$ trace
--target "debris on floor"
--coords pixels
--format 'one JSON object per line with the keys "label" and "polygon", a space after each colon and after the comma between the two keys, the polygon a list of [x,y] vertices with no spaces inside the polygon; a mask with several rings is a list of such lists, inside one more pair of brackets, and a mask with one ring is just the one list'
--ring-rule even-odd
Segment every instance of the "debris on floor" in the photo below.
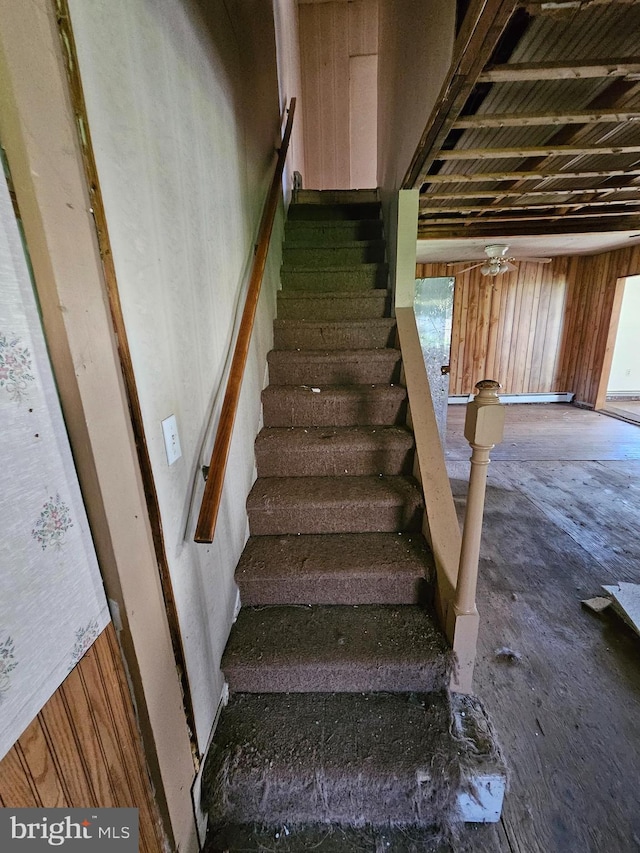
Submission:
{"label": "debris on floor", "polygon": [[495,655],[496,659],[508,662],[514,663],[521,662],[522,658],[522,654],[518,652],[507,647],[503,647],[495,650]]}
{"label": "debris on floor", "polygon": [[616,612],[636,633],[640,635],[640,584],[636,584],[624,582],[619,582],[618,584],[601,587],[610,597],[612,606]]}
{"label": "debris on floor", "polygon": [[601,596],[597,596],[592,598],[581,601],[581,604],[587,609],[591,610],[592,612],[599,613],[609,607],[612,603],[610,598]]}

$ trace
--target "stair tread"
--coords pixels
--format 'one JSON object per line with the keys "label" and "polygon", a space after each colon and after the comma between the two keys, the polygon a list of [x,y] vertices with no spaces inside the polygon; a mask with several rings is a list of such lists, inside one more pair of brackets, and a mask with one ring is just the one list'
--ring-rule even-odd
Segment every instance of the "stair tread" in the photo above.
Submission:
{"label": "stair tread", "polygon": [[317,427],[264,427],[255,440],[265,446],[273,445],[289,447],[302,444],[308,452],[318,449],[324,450],[338,446],[354,449],[356,448],[399,447],[408,449],[413,447],[413,434],[404,426],[376,426],[357,425],[353,426]]}
{"label": "stair tread", "polygon": [[311,220],[300,219],[294,220],[286,220],[285,229],[302,230],[314,230],[318,228],[325,228],[341,230],[364,224],[367,228],[373,223],[377,223],[381,228],[383,223],[381,219],[373,219],[367,218],[359,219],[337,220],[329,218],[325,220],[315,218]]}
{"label": "stair tread", "polygon": [[327,273],[331,274],[340,272],[357,273],[365,274],[376,271],[388,266],[387,262],[383,261],[375,262],[334,265],[325,267],[310,265],[283,263],[282,267],[282,271],[286,273],[292,273],[290,272],[312,274]]}
{"label": "stair tread", "polygon": [[301,189],[296,191],[294,204],[352,204],[360,202],[369,203],[379,202],[379,193],[377,188],[359,188],[357,189],[331,189],[327,190],[313,189]]}
{"label": "stair tread", "polygon": [[397,383],[400,378],[400,350],[389,347],[361,349],[324,349],[320,350],[292,349],[270,350],[268,357],[270,383],[276,385],[300,385],[353,384],[387,384]]}
{"label": "stair tread", "polygon": [[415,578],[427,576],[431,578],[433,571],[433,558],[422,535],[418,533],[365,533],[361,534],[324,534],[293,536],[268,536],[250,537],[241,556],[236,572],[236,578],[239,584],[249,577],[259,576],[266,578],[288,577],[295,580],[311,575],[329,579],[346,575],[365,579],[372,576],[385,575],[407,575]]}
{"label": "stair tread", "polygon": [[262,393],[265,426],[278,427],[356,425],[387,425],[404,422],[407,395],[404,387],[400,385],[353,384],[349,385],[269,385]]}
{"label": "stair tread", "polygon": [[[274,320],[274,324],[275,328],[300,328],[306,330],[317,328],[328,328],[347,331],[353,328],[368,328],[372,326],[391,330],[395,327],[397,322],[395,318],[389,317],[382,318],[358,319],[338,321],[326,320],[308,320],[279,318]],[[350,290],[347,294],[351,297],[353,295]]]}
{"label": "stair tread", "polygon": [[320,220],[322,219],[307,220],[301,219],[292,221],[288,220],[285,226],[285,246],[297,245],[299,239],[314,241],[319,239],[326,240],[332,245],[335,240],[341,239],[347,234],[350,240],[383,239],[383,224],[381,219]]}
{"label": "stair tread", "polygon": [[[480,737],[467,739],[456,727],[449,699],[443,692],[427,694],[357,693],[234,695],[223,712],[205,768],[205,788],[211,792],[208,803],[212,823],[223,820],[248,823],[253,821],[280,828],[284,825],[331,824],[416,827],[456,821],[457,794],[472,782],[480,767],[504,776],[504,764],[490,739],[482,737],[483,725],[478,726]],[[478,702],[465,705],[465,715],[484,715]]]}
{"label": "stair tread", "polygon": [[[385,395],[383,396],[406,397],[406,388],[399,384],[377,384],[373,383],[361,384],[354,383],[345,385],[326,384],[319,386],[295,386],[269,385],[263,390],[262,394],[278,394],[303,393],[307,395],[327,392],[335,395],[356,396],[364,394],[374,396]],[[312,391],[312,388],[320,387],[320,392]]]}
{"label": "stair tread", "polygon": [[379,200],[364,200],[358,201],[347,201],[343,203],[332,201],[318,203],[295,202],[290,205],[288,212],[288,221],[313,220],[340,220],[344,221],[370,219],[380,219],[381,205]]}
{"label": "stair tread", "polygon": [[415,480],[406,476],[316,476],[298,477],[258,477],[250,493],[246,503],[251,533],[255,535],[390,532],[404,530],[419,530],[422,522],[423,506],[422,494]]}
{"label": "stair tread", "polygon": [[360,477],[279,477],[257,478],[247,499],[248,510],[266,505],[270,508],[275,508],[276,504],[290,504],[299,506],[303,502],[335,508],[338,513],[344,510],[345,503],[356,504],[398,505],[412,499],[421,501],[421,492],[415,478],[407,476],[395,476],[385,477],[368,475]]}
{"label": "stair tread", "polygon": [[285,240],[284,249],[285,252],[292,248],[296,250],[305,249],[315,250],[319,249],[331,251],[346,248],[382,247],[386,245],[386,241],[382,238],[364,238],[359,240],[345,240],[337,242],[333,242],[323,245],[318,245],[315,243],[300,243],[296,242],[295,245],[288,244]]}
{"label": "stair tread", "polygon": [[306,362],[315,361],[330,361],[343,362],[347,360],[356,361],[371,359],[394,362],[400,358],[400,350],[394,347],[352,348],[347,348],[341,349],[293,350],[274,349],[269,352],[267,358],[269,362],[280,360],[289,362],[302,361]]}
{"label": "stair tread", "polygon": [[278,605],[266,607],[243,607],[231,632],[223,657],[221,667],[233,692],[266,692],[400,690],[437,690],[445,687],[451,674],[452,656],[446,640],[427,611],[418,605]]}
{"label": "stair tread", "polygon": [[[233,696],[221,718],[205,772],[208,779],[214,777],[207,787],[221,798],[211,804],[212,818],[222,816],[242,822],[262,819],[270,825],[343,822],[360,806],[362,823],[388,823],[390,814],[410,825],[420,819],[422,802],[424,816],[430,818],[429,797],[434,783],[419,783],[417,779],[437,779],[438,762],[443,754],[442,741],[447,740],[450,711],[446,697],[439,695],[410,697],[387,694],[308,694],[252,696]],[[455,790],[446,795],[446,812],[454,806]],[[220,797],[218,784],[213,781],[218,776],[223,784],[224,797]],[[320,796],[323,787],[331,796]]]}
{"label": "stair tread", "polygon": [[363,349],[392,347],[395,343],[396,320],[392,318],[373,318],[368,320],[357,319],[340,321],[320,320],[315,321],[279,319],[274,321],[274,349],[287,350],[297,349],[302,350],[337,349]]}
{"label": "stair tread", "polygon": [[258,473],[259,477],[308,476],[347,476],[408,474],[412,471],[414,444],[413,435],[403,426],[359,426],[305,427],[264,427],[256,438],[255,447]]}
{"label": "stair tread", "polygon": [[383,850],[392,853],[454,853],[454,848],[443,839],[440,827],[355,827],[318,824],[299,826],[287,826],[287,832],[281,826],[276,829],[256,823],[242,824],[225,823],[212,826],[203,853],[227,853],[232,850],[244,853],[305,853],[312,850],[316,853],[378,853]]}
{"label": "stair tread", "polygon": [[278,299],[293,300],[309,300],[320,299],[331,301],[338,299],[346,299],[359,300],[365,298],[381,300],[387,296],[389,292],[386,288],[372,288],[369,290],[358,292],[348,289],[330,291],[330,290],[316,292],[307,290],[283,290],[278,292]]}

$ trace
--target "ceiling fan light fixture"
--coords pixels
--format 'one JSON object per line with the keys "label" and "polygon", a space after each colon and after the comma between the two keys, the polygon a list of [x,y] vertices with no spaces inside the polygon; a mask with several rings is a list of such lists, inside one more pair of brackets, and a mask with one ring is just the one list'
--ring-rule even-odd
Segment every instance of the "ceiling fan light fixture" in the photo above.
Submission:
{"label": "ceiling fan light fixture", "polygon": [[508,245],[502,244],[490,244],[485,246],[484,250],[488,257],[492,260],[499,260],[505,257],[508,250]]}
{"label": "ceiling fan light fixture", "polygon": [[502,264],[500,260],[496,259],[493,259],[488,262],[483,264],[480,268],[480,273],[484,276],[496,277],[498,275],[502,272]]}

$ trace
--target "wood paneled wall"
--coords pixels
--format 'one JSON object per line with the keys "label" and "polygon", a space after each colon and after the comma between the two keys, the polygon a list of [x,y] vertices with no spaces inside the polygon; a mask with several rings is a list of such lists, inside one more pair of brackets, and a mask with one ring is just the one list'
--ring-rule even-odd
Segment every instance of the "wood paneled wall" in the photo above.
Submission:
{"label": "wood paneled wall", "polygon": [[[482,276],[478,268],[456,275],[452,326],[450,391],[452,395],[470,394],[477,381],[486,378],[496,379],[503,385],[503,393],[516,394],[566,391],[561,366],[561,353],[563,337],[563,320],[567,288],[568,258],[555,258],[551,264],[520,263],[516,272],[492,278]],[[441,264],[417,264],[416,277],[451,276],[451,268]]]}
{"label": "wood paneled wall", "polygon": [[130,696],[114,628],[111,622],[0,763],[0,807],[135,807],[139,809],[141,853],[159,853],[164,849],[158,815],[142,751]]}
{"label": "wood paneled wall", "polygon": [[[370,114],[370,132],[362,134],[361,127],[367,116],[362,116],[362,109],[354,111],[351,101],[362,89],[362,63],[355,63],[356,67],[352,69],[352,61],[357,57],[378,56],[378,27],[377,0],[331,0],[320,2],[302,0],[299,4],[299,22],[306,175],[302,175],[305,187],[319,189],[343,189],[352,187],[351,164],[353,158],[357,162],[359,154],[351,151],[352,141],[351,124],[353,119],[360,129],[358,137],[375,137],[377,132],[376,112]],[[350,83],[352,75],[357,85],[355,89]],[[370,157],[370,146],[362,155]],[[367,67],[375,70],[375,64]],[[375,175],[375,163],[371,173]]]}
{"label": "wood paneled wall", "polygon": [[[479,379],[494,378],[501,382],[504,393],[517,394],[553,392],[573,392],[577,403],[596,407],[604,369],[608,370],[615,337],[610,333],[612,316],[616,311],[617,280],[622,277],[640,274],[640,245],[626,249],[588,256],[557,257],[548,265],[520,263],[518,271],[491,279],[483,277],[477,269],[456,275],[452,332],[450,394],[469,394]],[[443,264],[417,264],[416,278],[451,275],[451,269]]]}
{"label": "wood paneled wall", "polygon": [[616,283],[619,278],[640,273],[640,246],[591,256],[575,256],[570,259],[567,278],[567,301],[565,315],[565,331],[561,355],[563,384],[575,393],[575,401],[590,406],[596,406],[603,369],[606,361],[610,359],[614,338],[609,334],[616,293]]}

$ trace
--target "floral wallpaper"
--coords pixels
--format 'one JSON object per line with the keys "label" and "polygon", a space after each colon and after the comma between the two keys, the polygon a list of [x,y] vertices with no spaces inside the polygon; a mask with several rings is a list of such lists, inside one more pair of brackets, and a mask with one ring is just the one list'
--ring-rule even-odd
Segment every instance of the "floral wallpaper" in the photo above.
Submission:
{"label": "floral wallpaper", "polygon": [[3,523],[0,538],[0,755],[1,759],[105,628],[110,617],[65,429],[22,242],[4,178],[0,176],[0,417],[2,440],[0,447],[0,517]]}

